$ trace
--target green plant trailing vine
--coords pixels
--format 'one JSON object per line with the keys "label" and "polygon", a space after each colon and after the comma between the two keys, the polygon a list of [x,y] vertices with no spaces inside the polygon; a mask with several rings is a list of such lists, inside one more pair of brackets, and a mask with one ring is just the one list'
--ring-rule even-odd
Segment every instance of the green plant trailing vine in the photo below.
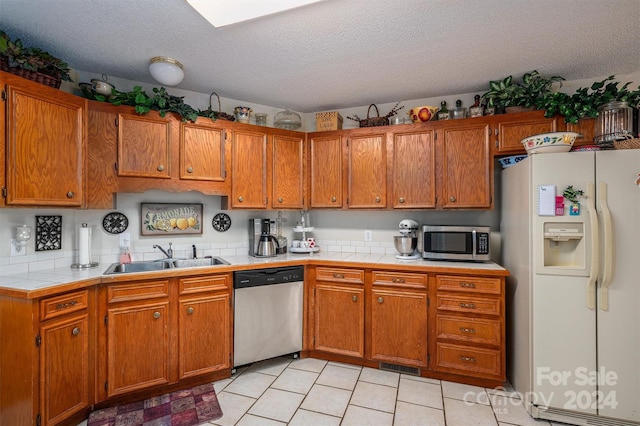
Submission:
{"label": "green plant trailing vine", "polygon": [[482,95],[483,100],[487,101],[487,106],[492,107],[503,108],[513,106],[519,106],[528,108],[535,107],[539,100],[552,92],[552,83],[564,81],[564,77],[554,76],[547,78],[541,75],[536,69],[523,75],[521,82],[514,81],[513,76],[509,76],[501,80],[490,81],[489,86],[489,90]]}
{"label": "green plant trailing vine", "polygon": [[598,107],[609,102],[620,101],[627,101],[631,107],[638,108],[640,105],[640,85],[637,90],[628,90],[629,82],[618,88],[620,83],[613,80],[616,77],[612,75],[601,81],[594,82],[589,88],[579,88],[574,94],[570,95],[565,93],[557,92],[548,94],[538,101],[535,106],[539,109],[545,109],[545,117],[552,117],[557,114],[561,115],[565,117],[564,122],[576,124],[579,119],[587,117],[594,118],[598,115]]}

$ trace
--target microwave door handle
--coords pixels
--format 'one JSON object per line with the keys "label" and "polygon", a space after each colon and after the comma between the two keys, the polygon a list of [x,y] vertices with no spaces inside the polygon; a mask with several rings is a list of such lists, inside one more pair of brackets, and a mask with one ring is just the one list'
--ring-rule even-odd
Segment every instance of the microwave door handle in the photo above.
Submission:
{"label": "microwave door handle", "polygon": [[589,215],[589,219],[591,231],[591,262],[590,273],[588,281],[587,296],[587,307],[592,310],[595,310],[596,283],[599,271],[598,270],[600,261],[599,254],[599,240],[598,219],[594,201],[595,192],[594,183],[589,181],[586,186],[587,191],[586,201]]}
{"label": "microwave door handle", "polygon": [[474,228],[471,233],[472,233],[472,258],[475,259],[476,257],[477,249],[476,244],[477,246],[476,239],[476,231]]}
{"label": "microwave door handle", "polygon": [[608,289],[612,282],[613,270],[613,235],[611,214],[607,202],[607,184],[604,182],[600,182],[598,188],[598,199],[603,221],[603,247],[604,245],[602,279],[600,285],[600,309],[605,311],[608,310]]}

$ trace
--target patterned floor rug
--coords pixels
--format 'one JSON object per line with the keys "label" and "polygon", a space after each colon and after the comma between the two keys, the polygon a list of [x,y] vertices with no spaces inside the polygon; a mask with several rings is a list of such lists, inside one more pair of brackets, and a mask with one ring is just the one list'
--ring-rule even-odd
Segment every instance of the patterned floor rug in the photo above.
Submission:
{"label": "patterned floor rug", "polygon": [[222,414],[214,389],[213,384],[207,384],[188,389],[169,393],[137,402],[103,409],[91,412],[86,426],[192,426],[220,418]]}

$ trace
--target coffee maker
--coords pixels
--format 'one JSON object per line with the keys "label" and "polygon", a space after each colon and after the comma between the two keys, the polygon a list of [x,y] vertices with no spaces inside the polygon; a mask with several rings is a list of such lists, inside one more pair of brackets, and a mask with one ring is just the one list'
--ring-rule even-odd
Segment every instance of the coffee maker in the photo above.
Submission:
{"label": "coffee maker", "polygon": [[273,257],[277,255],[278,245],[277,238],[271,234],[271,220],[267,218],[253,218],[249,220],[249,255],[256,257]]}

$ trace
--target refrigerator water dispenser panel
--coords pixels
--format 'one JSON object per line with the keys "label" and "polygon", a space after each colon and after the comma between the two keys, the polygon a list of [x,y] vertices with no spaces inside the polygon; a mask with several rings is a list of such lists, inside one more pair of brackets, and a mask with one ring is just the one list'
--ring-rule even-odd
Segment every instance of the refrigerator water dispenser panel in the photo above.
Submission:
{"label": "refrigerator water dispenser panel", "polygon": [[553,222],[543,222],[543,264],[538,269],[538,273],[560,275],[588,275],[587,266],[587,256],[584,230],[585,226],[583,222]]}

